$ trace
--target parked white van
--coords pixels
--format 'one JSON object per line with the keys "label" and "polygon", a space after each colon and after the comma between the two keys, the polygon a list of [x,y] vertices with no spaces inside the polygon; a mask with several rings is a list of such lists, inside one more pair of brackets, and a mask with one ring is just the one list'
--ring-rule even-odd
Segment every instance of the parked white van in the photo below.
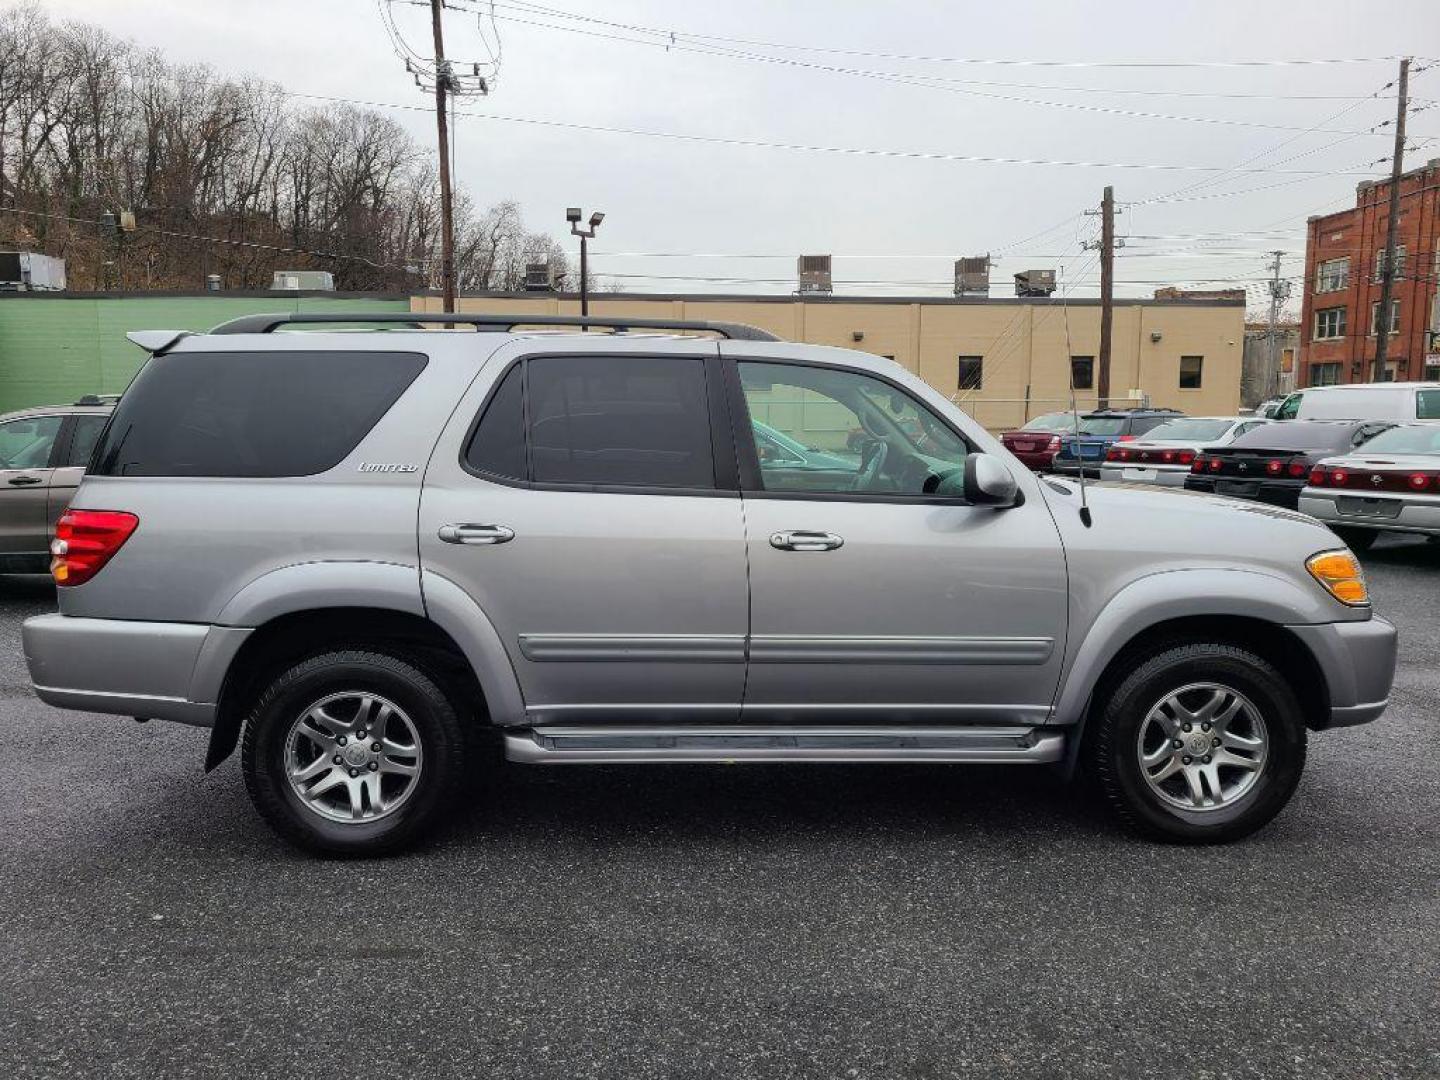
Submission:
{"label": "parked white van", "polygon": [[1414,421],[1418,420],[1440,420],[1440,382],[1384,382],[1313,387],[1290,394],[1275,413],[1276,419],[1329,419]]}

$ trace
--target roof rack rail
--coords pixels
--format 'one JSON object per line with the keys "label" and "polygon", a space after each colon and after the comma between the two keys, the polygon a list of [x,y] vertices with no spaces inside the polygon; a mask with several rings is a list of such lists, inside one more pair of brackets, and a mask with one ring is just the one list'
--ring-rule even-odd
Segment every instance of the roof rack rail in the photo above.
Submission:
{"label": "roof rack rail", "polygon": [[73,403],[74,406],[98,406],[118,403],[121,394],[87,394],[82,396]]}
{"label": "roof rack rail", "polygon": [[245,315],[225,322],[210,330],[214,334],[270,333],[283,326],[298,324],[337,324],[342,323],[399,324],[419,329],[423,324],[449,324],[475,327],[477,331],[508,332],[517,327],[601,327],[623,332],[633,329],[702,331],[713,333],[730,340],[765,341],[781,341],[778,336],[757,327],[739,323],[642,318],[559,316],[547,315],[527,316],[476,314],[330,312],[326,313],[307,312]]}

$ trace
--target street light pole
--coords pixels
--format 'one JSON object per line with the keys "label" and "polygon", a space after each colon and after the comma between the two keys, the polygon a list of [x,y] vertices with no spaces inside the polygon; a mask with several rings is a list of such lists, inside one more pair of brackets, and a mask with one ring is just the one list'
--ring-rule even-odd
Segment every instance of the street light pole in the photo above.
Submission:
{"label": "street light pole", "polygon": [[566,213],[567,220],[570,224],[572,234],[580,238],[580,287],[581,317],[588,317],[588,254],[587,241],[595,236],[597,230],[604,218],[604,213],[599,211],[593,212],[590,216],[587,229],[579,226],[584,213],[580,207],[569,207]]}

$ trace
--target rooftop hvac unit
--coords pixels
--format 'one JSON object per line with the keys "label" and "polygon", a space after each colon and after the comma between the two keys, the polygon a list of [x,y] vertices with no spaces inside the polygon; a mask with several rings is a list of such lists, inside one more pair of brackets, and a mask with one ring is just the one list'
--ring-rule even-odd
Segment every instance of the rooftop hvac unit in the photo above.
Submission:
{"label": "rooftop hvac unit", "polygon": [[66,289],[66,267],[63,259],[27,252],[2,252],[0,256],[0,291],[60,291]]}
{"label": "rooftop hvac unit", "polygon": [[1029,270],[1014,274],[1015,294],[1019,297],[1047,297],[1053,294],[1055,287],[1055,270]]}
{"label": "rooftop hvac unit", "polygon": [[831,255],[801,255],[797,261],[798,283],[798,294],[829,294],[833,291],[832,280]]}
{"label": "rooftop hvac unit", "polygon": [[552,265],[548,262],[534,262],[526,264],[525,281],[524,289],[528,292],[553,292],[555,288],[555,277]]}
{"label": "rooftop hvac unit", "polygon": [[954,296],[988,296],[990,259],[988,254],[984,256],[966,257],[954,260]]}
{"label": "rooftop hvac unit", "polygon": [[281,270],[274,272],[271,289],[275,291],[312,291],[333,291],[335,287],[332,273],[324,271],[304,270]]}

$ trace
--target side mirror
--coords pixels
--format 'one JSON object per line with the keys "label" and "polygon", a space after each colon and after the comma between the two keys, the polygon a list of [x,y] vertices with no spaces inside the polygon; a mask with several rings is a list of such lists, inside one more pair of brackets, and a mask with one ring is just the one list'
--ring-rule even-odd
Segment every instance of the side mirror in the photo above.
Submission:
{"label": "side mirror", "polygon": [[1014,477],[1006,466],[994,456],[982,453],[972,453],[965,458],[963,470],[963,490],[966,500],[975,505],[985,505],[1003,508],[1017,505],[1020,493]]}

